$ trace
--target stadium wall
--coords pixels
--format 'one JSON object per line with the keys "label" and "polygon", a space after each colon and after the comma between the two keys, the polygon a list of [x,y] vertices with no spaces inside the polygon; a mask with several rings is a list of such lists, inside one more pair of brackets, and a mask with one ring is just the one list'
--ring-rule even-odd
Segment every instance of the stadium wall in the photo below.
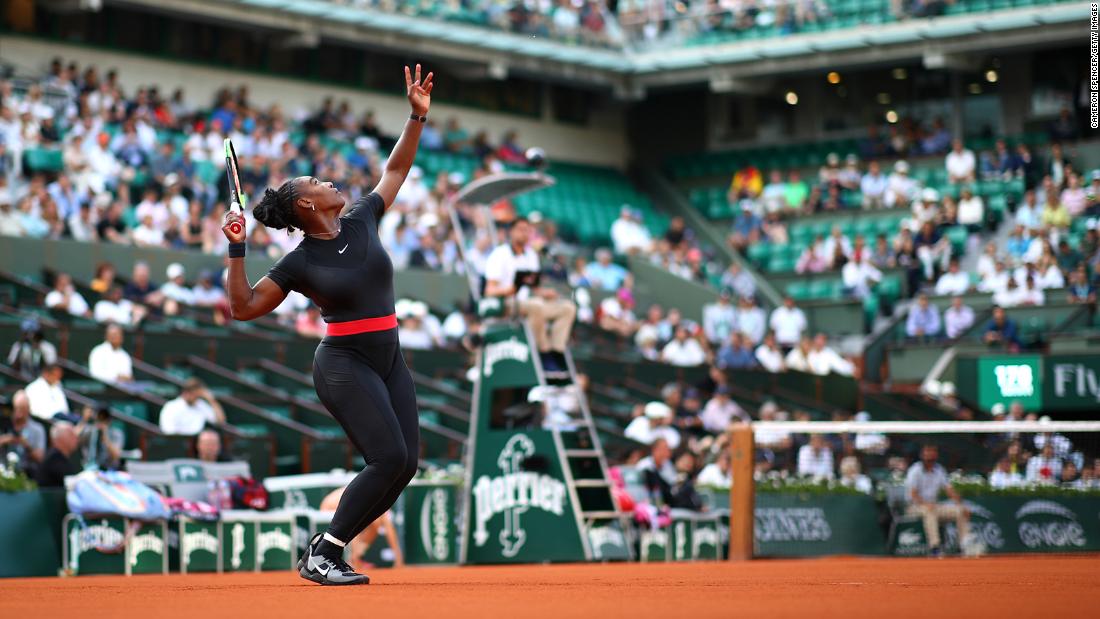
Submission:
{"label": "stadium wall", "polygon": [[[145,85],[157,85],[169,94],[175,87],[183,87],[187,102],[194,106],[209,106],[217,90],[225,86],[248,85],[252,101],[264,106],[278,102],[286,114],[293,116],[316,110],[327,95],[338,101],[347,99],[356,113],[373,108],[383,129],[397,133],[408,114],[407,102],[401,97],[337,86],[249,73],[234,69],[222,69],[185,62],[172,62],[86,46],[70,45],[18,36],[0,35],[0,59],[14,63],[19,71],[44,73],[54,57],[78,61],[80,65],[92,64],[102,69],[117,68],[121,84],[129,91]],[[492,141],[498,141],[507,130],[518,130],[521,144],[542,147],[551,159],[624,168],[628,161],[628,148],[623,116],[612,109],[593,115],[587,127],[554,122],[546,118],[538,120],[490,113],[474,109],[433,102],[432,117],[441,125],[449,118],[456,115],[471,135],[482,129],[487,131]],[[401,75],[394,75],[395,85],[400,83]],[[444,74],[436,79],[448,79]]]}

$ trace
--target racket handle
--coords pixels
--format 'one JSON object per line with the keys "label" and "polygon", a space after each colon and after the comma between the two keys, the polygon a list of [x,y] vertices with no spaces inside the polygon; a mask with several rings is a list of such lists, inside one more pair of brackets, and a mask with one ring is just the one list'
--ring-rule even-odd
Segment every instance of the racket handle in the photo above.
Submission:
{"label": "racket handle", "polygon": [[241,224],[238,222],[233,222],[230,226],[230,231],[234,234],[238,234],[241,232],[242,228]]}

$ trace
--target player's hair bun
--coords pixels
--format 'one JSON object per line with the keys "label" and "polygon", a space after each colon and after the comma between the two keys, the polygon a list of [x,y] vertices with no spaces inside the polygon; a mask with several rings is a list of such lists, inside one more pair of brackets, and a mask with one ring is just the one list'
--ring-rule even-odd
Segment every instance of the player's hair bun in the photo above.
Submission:
{"label": "player's hair bun", "polygon": [[268,188],[259,202],[253,209],[254,218],[268,228],[275,229],[286,229],[292,233],[295,229],[296,221],[294,215],[294,203],[298,197],[291,181],[287,181],[276,190]]}

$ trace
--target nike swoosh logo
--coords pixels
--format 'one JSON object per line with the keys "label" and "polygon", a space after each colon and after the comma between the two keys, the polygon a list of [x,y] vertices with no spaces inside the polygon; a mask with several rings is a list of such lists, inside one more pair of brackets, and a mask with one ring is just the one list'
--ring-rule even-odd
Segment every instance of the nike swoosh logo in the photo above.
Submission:
{"label": "nike swoosh logo", "polygon": [[326,576],[331,569],[323,557],[318,561],[316,557],[311,555],[307,563],[309,568],[318,572],[325,576]]}
{"label": "nike swoosh logo", "polygon": [[346,249],[348,248],[349,244],[346,244],[345,247],[338,251],[339,254],[343,254]]}

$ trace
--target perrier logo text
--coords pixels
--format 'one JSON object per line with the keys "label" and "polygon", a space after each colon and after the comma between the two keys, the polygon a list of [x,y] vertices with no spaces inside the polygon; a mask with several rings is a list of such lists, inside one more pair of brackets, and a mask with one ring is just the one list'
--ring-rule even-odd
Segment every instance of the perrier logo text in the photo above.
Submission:
{"label": "perrier logo text", "polygon": [[480,476],[474,485],[473,496],[476,519],[474,542],[479,547],[484,546],[490,537],[486,527],[489,521],[498,514],[503,514],[503,523],[500,530],[499,539],[504,557],[515,557],[526,542],[526,533],[521,521],[521,515],[531,508],[542,510],[559,516],[564,513],[566,487],[563,482],[550,476],[521,470],[524,460],[534,454],[534,445],[530,438],[523,434],[516,434],[509,439],[499,456],[497,461],[503,475],[494,477]]}
{"label": "perrier logo text", "polygon": [[484,351],[484,375],[489,376],[492,374],[494,365],[498,362],[504,360],[511,360],[523,363],[526,363],[530,354],[528,346],[513,336],[509,339],[487,344]]}

